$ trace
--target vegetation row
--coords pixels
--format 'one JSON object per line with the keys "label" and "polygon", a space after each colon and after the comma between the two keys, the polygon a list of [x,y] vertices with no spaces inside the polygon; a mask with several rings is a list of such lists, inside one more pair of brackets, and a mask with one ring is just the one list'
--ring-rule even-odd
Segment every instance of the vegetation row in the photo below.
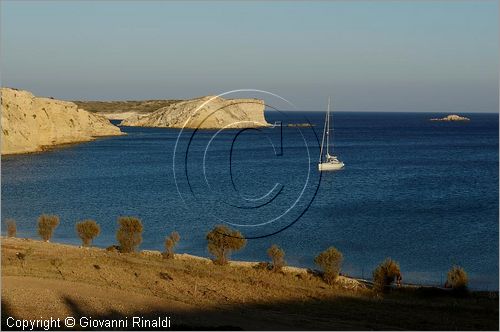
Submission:
{"label": "vegetation row", "polygon": [[[217,225],[206,236],[208,250],[213,257],[213,264],[224,265],[228,264],[231,253],[243,249],[247,241],[241,233],[224,225]],[[142,242],[143,224],[139,218],[128,216],[120,216],[118,220],[118,228],[115,236],[118,244],[107,248],[107,250],[116,250],[122,253],[131,253],[136,251]],[[334,285],[340,275],[343,261],[343,255],[337,248],[329,247],[315,257],[314,262],[321,270],[320,275],[327,284]],[[401,287],[402,275],[399,264],[388,257],[373,270],[373,289],[378,292],[386,292],[394,283]],[[93,241],[100,233],[100,227],[95,220],[88,219],[76,223],[75,228],[78,235],[82,242],[82,246],[87,247],[91,246]],[[468,277],[464,269],[458,266],[453,266],[448,272],[445,287],[461,293],[467,291]],[[277,273],[282,273],[285,266],[285,251],[274,243],[267,251],[271,263],[261,263],[259,267]],[[58,216],[44,214],[38,217],[38,233],[43,240],[47,242],[51,239],[55,230],[59,224],[60,220]],[[161,256],[166,259],[175,259],[175,248],[180,240],[179,232],[174,231],[165,238],[165,249]],[[17,229],[15,219],[6,219],[7,237],[16,237]]]}

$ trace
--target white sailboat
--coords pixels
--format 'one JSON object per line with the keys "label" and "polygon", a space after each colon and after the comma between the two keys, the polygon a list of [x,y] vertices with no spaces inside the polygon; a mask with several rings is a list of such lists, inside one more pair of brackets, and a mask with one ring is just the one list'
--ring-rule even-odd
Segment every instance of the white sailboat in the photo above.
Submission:
{"label": "white sailboat", "polygon": [[[335,171],[340,170],[344,167],[344,163],[337,158],[337,156],[330,154],[330,121],[331,123],[330,114],[330,97],[328,100],[328,106],[326,115],[322,141],[321,146],[319,163],[318,164],[318,168],[320,172],[327,171]],[[326,142],[326,149],[325,146],[325,140]],[[322,154],[326,151],[325,155]]]}

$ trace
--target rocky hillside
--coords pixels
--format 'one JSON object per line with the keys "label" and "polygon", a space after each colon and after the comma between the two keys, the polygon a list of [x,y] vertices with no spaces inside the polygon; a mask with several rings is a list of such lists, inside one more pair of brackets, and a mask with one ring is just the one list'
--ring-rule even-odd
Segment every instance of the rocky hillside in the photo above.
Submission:
{"label": "rocky hillside", "polygon": [[36,97],[31,92],[7,88],[0,88],[2,109],[1,122],[2,127],[1,140],[1,154],[15,154],[40,151],[47,147],[56,145],[87,141],[91,140],[98,136],[107,136],[122,135],[120,129],[112,124],[105,117],[79,109],[75,103],[48,98]]}
{"label": "rocky hillside", "polygon": [[224,99],[220,97],[208,96],[194,99],[174,102],[151,113],[140,115],[133,115],[123,120],[119,125],[128,126],[157,127],[215,129],[228,127],[233,128],[238,128],[261,127],[269,125],[265,119],[264,114],[265,105],[263,100],[255,99]]}
{"label": "rocky hillside", "polygon": [[118,120],[122,120],[132,115],[144,115],[155,111],[161,108],[180,101],[180,100],[133,100],[129,101],[73,101],[78,107],[94,113],[102,115],[109,119]]}

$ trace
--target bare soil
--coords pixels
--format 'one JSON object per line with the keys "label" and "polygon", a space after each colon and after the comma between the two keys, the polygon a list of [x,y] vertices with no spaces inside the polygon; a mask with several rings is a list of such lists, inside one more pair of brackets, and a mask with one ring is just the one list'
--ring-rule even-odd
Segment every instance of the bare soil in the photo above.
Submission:
{"label": "bare soil", "polygon": [[122,254],[97,248],[85,248],[26,239],[2,238],[2,327],[6,329],[6,317],[11,316],[22,319],[56,318],[91,316],[95,319],[138,316],[155,318],[169,316],[174,329],[322,330],[408,329],[425,330],[498,330],[498,293],[471,293],[462,297],[440,292],[424,291],[417,288],[395,290],[383,296],[377,295],[369,288],[343,281],[333,286],[326,285],[319,276],[296,269],[289,269],[282,273],[275,273],[253,267],[247,264],[233,264],[229,266],[216,266],[209,260],[197,259],[187,255],[178,255],[174,260],[166,260],[153,252]]}

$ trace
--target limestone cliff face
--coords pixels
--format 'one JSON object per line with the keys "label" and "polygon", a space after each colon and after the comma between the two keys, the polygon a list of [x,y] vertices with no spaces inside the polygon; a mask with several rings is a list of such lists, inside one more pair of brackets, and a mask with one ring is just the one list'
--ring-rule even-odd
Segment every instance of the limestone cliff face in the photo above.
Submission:
{"label": "limestone cliff face", "polygon": [[133,115],[123,120],[119,125],[128,126],[184,128],[218,129],[219,128],[244,128],[269,126],[264,116],[264,101],[257,99],[225,99],[218,97],[208,96],[195,99],[176,102],[145,115]]}
{"label": "limestone cliff face", "polygon": [[49,146],[93,140],[96,136],[110,136],[122,134],[119,128],[111,124],[109,120],[103,117],[78,108],[75,103],[47,98],[39,98],[27,91],[5,88],[1,88],[1,123],[2,127],[1,140],[1,154],[14,154],[40,151]]}

